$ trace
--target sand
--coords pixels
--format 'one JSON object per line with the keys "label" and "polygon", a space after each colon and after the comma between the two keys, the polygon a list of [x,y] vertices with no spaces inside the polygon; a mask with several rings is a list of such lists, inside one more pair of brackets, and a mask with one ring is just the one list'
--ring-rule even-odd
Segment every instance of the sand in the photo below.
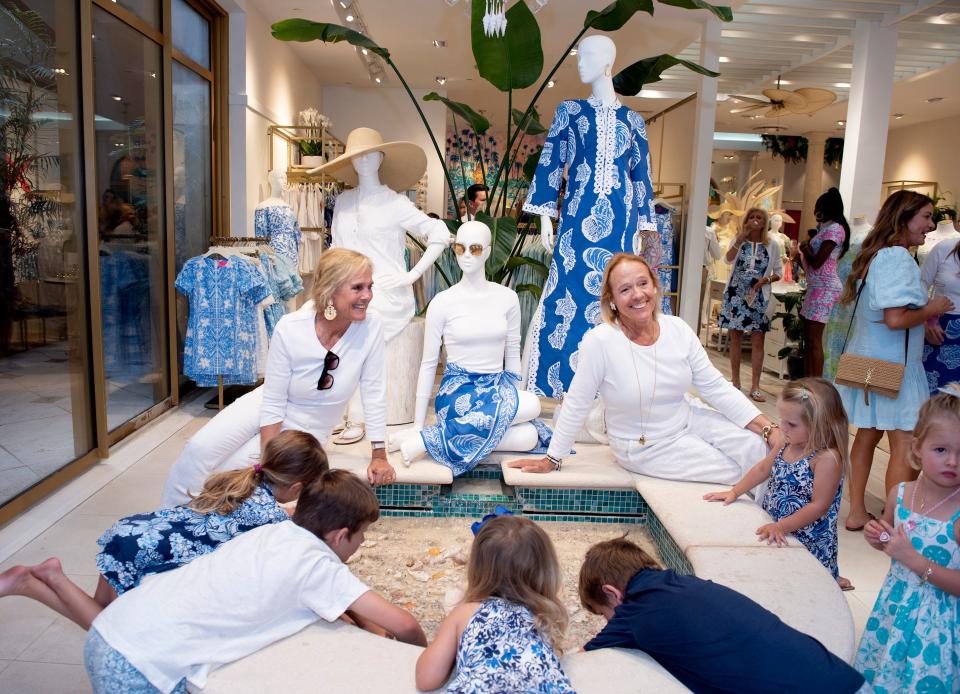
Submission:
{"label": "sand", "polygon": [[[458,598],[458,590],[465,586],[466,564],[472,539],[471,518],[409,518],[383,517],[366,532],[366,540],[349,562],[352,571],[367,584],[416,616],[431,640],[446,613],[445,602],[452,606]],[[577,595],[577,580],[580,566],[586,550],[594,543],[629,533],[629,537],[656,556],[656,549],[641,525],[559,522],[545,522],[540,524],[551,538],[557,550],[564,578],[562,597],[571,617],[565,650],[578,649],[602,628],[604,620],[581,609]]]}

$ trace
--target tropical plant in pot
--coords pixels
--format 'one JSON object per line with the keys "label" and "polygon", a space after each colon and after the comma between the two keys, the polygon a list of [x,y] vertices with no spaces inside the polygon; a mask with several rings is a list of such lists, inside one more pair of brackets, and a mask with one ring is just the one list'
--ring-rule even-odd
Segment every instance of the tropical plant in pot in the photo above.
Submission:
{"label": "tropical plant in pot", "polygon": [[[321,166],[324,162],[324,156],[322,134],[324,130],[329,129],[331,123],[328,117],[313,108],[309,108],[299,112],[300,125],[308,128],[306,138],[299,140],[299,149],[301,157],[301,164],[305,166]],[[316,138],[317,133],[322,137]]]}
{"label": "tropical plant in pot", "polygon": [[800,313],[805,293],[805,289],[783,293],[777,293],[773,296],[782,303],[784,310],[776,313],[773,319],[781,318],[787,342],[778,352],[778,358],[787,361],[787,371],[791,380],[805,377],[805,361],[806,347],[805,343],[806,329],[806,320]]}
{"label": "tropical plant in pot", "polygon": [[[486,208],[475,217],[489,226],[493,235],[492,252],[486,264],[486,275],[492,281],[510,285],[515,270],[521,266],[529,268],[540,278],[539,283],[525,283],[515,287],[518,292],[528,291],[538,298],[548,273],[548,266],[524,251],[525,234],[518,229],[516,203],[532,177],[540,152],[533,152],[524,167],[515,166],[524,137],[547,132],[537,116],[536,103],[565,59],[588,31],[616,32],[640,11],[654,15],[654,0],[617,0],[599,10],[587,12],[580,29],[547,74],[543,77],[544,61],[540,29],[536,19],[524,0],[517,0],[503,15],[507,27],[502,34],[487,36],[484,25],[485,3],[477,0],[471,4],[471,41],[473,56],[480,76],[506,95],[506,138],[497,169],[488,176],[482,154],[479,158],[482,176],[488,187]],[[379,56],[394,73],[416,108],[444,171],[449,191],[456,191],[443,151],[434,137],[421,107],[388,50],[361,33],[340,25],[295,18],[272,24],[272,35],[279,40],[305,42],[317,40],[329,43],[345,42]],[[663,71],[678,64],[704,75],[715,76],[719,74],[694,63],[665,54],[636,61],[613,77],[614,87],[622,95],[635,96],[644,85],[660,80]],[[453,113],[454,132],[459,132],[458,119],[465,123],[473,135],[481,153],[480,138],[491,126],[490,121],[468,104],[451,100],[435,92],[423,96],[424,101],[440,101]],[[692,10],[707,10],[726,23],[733,19],[729,7],[714,6],[704,0],[656,0],[661,4]],[[534,86],[540,80],[539,87],[525,109],[513,108],[514,91]],[[460,212],[455,210],[456,218],[445,220],[453,232],[460,224]],[[438,261],[436,267],[447,284],[451,282]]]}

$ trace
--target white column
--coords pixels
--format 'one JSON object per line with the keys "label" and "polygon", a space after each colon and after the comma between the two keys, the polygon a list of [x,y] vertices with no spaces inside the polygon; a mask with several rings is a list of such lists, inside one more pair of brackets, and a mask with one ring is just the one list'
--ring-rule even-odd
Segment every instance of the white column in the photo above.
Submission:
{"label": "white column", "polygon": [[247,236],[246,131],[247,92],[246,87],[246,14],[238,7],[235,9],[231,8],[228,15],[228,58],[229,80],[228,89],[229,159],[230,164],[229,183],[230,230],[219,230],[219,233],[227,233],[233,236]]}
{"label": "white column", "polygon": [[[702,263],[705,241],[704,227],[707,213],[715,122],[717,87],[717,78],[700,76],[698,80],[694,134],[693,158],[691,165],[689,200],[681,276],[681,297],[679,314],[695,331],[698,323]],[[708,18],[702,28],[699,61],[704,67],[715,71],[719,70],[719,59],[720,21],[715,18]]]}
{"label": "white column", "polygon": [[825,132],[811,132],[804,135],[808,142],[808,149],[805,170],[802,209],[802,215],[799,221],[800,227],[799,236],[801,241],[807,238],[806,231],[816,225],[814,209],[817,198],[824,192],[823,183],[823,174],[825,147],[825,143],[830,134]]}
{"label": "white column", "polygon": [[854,32],[854,44],[850,94],[846,120],[844,150],[839,188],[845,204],[845,214],[848,219],[864,214],[870,222],[874,219],[881,205],[882,181],[897,50],[897,29],[883,26],[873,22],[857,22]]}

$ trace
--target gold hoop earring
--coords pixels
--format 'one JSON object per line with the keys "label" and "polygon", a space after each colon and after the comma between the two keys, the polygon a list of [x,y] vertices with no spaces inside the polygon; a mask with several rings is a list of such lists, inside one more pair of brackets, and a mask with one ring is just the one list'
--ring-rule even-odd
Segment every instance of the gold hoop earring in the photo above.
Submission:
{"label": "gold hoop earring", "polygon": [[337,317],[338,313],[336,309],[333,304],[332,299],[328,299],[326,306],[323,312],[323,315],[326,320],[331,321]]}

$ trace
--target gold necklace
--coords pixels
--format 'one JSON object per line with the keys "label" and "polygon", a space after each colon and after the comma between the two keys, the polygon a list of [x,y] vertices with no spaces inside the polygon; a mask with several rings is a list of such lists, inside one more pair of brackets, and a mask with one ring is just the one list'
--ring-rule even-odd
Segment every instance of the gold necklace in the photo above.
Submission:
{"label": "gold necklace", "polygon": [[[930,515],[939,507],[960,493],[960,487],[943,498],[932,507],[929,510],[925,515]],[[917,488],[920,486],[920,482],[923,475],[920,475],[915,483],[911,501],[911,506],[917,511],[915,503]],[[920,502],[918,511],[916,512],[923,514],[925,509],[926,499],[928,491],[924,483],[923,497]]]}
{"label": "gold necklace", "polygon": [[[641,446],[645,446],[647,441],[646,436],[645,417],[643,411],[643,395],[636,360],[636,356],[633,349],[633,342],[621,328],[629,349],[632,363],[634,368],[640,403],[638,410],[640,416],[641,434],[638,441]],[[651,412],[655,398],[657,379],[657,366],[658,362],[657,353],[657,339],[655,338],[653,343],[654,359],[654,373],[653,386],[647,411],[648,416]]]}

